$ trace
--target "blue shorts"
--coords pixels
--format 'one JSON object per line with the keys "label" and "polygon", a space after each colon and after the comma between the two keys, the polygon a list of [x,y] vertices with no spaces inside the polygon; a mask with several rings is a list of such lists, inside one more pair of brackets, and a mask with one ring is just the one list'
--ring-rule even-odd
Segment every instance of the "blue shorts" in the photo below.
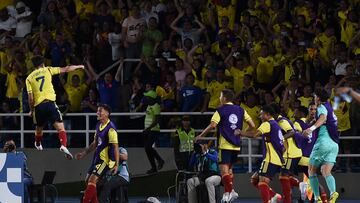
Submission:
{"label": "blue shorts", "polygon": [[238,158],[239,151],[235,150],[231,150],[219,149],[219,164],[228,164],[232,165],[236,163]]}
{"label": "blue shorts", "polygon": [[33,114],[33,120],[35,125],[40,127],[44,127],[49,121],[52,124],[56,122],[62,122],[62,116],[55,102],[49,101],[47,102],[45,102],[41,103],[35,107],[35,111]]}
{"label": "blue shorts", "polygon": [[262,161],[260,168],[258,172],[259,176],[263,176],[271,179],[273,177],[278,173],[280,172],[281,168],[281,166],[280,165],[276,165],[265,161]]}
{"label": "blue shorts", "polygon": [[281,169],[281,173],[283,174],[290,175],[298,175],[299,170],[299,162],[301,158],[301,157],[299,158],[284,158],[285,162]]}
{"label": "blue shorts", "polygon": [[335,164],[339,149],[338,144],[331,144],[327,145],[319,144],[315,144],[315,145],[310,155],[310,159],[309,163],[314,166],[319,167],[324,164]]}

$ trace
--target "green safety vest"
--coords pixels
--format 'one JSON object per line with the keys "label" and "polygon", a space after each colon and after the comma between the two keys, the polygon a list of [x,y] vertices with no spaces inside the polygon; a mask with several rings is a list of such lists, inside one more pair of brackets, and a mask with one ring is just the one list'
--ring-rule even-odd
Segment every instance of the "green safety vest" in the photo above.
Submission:
{"label": "green safety vest", "polygon": [[195,130],[192,128],[190,128],[190,130],[187,134],[186,131],[181,128],[177,129],[177,131],[179,138],[180,142],[179,151],[182,152],[188,152],[193,151],[194,147],[193,146],[195,135]]}

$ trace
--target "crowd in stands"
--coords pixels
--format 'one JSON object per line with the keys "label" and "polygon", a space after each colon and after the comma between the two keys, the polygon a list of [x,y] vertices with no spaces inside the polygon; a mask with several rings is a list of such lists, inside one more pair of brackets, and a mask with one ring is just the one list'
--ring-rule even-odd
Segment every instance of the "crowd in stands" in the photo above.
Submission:
{"label": "crowd in stands", "polygon": [[[95,112],[97,102],[105,103],[111,106],[114,112],[131,112],[144,110],[143,92],[156,91],[162,111],[213,111],[218,107],[220,93],[223,88],[233,89],[236,94],[236,102],[249,112],[257,127],[260,123],[259,116],[260,106],[274,102],[280,104],[283,115],[293,120],[294,110],[300,106],[308,107],[313,99],[314,88],[324,88],[331,94],[336,87],[349,86],[358,91],[360,83],[360,0],[354,0],[192,0],[45,0],[34,2],[30,0],[0,0],[0,97],[2,113],[19,112],[28,112],[27,96],[24,80],[34,67],[31,63],[31,57],[35,55],[44,55],[48,66],[61,67],[71,64],[84,64],[86,68],[54,79],[58,106],[63,113],[78,112]],[[360,109],[358,104],[342,102],[335,113],[338,118],[339,130],[342,135],[359,135]],[[0,129],[13,129],[20,124],[17,117],[0,117]],[[352,145],[351,141],[345,142],[343,149],[350,151]],[[109,71],[103,71],[117,61],[121,62]]]}

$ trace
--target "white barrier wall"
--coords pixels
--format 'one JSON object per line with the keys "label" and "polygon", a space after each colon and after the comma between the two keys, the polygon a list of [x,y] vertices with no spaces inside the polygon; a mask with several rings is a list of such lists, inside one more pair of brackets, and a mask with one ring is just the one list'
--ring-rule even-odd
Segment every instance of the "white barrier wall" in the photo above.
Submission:
{"label": "white barrier wall", "polygon": [[[92,155],[89,155],[81,161],[73,160],[69,161],[64,158],[63,154],[57,149],[46,149],[43,151],[38,151],[34,149],[27,149],[23,151],[28,155],[28,166],[31,173],[33,174],[35,183],[39,183],[41,182],[44,171],[56,171],[56,175],[54,183],[61,183],[76,182],[84,180],[87,170],[90,166]],[[339,173],[334,175],[336,179],[337,189],[340,193],[340,197],[343,199],[359,199],[360,203],[360,198],[358,186],[358,180],[360,180],[360,173]],[[150,166],[143,148],[128,148],[129,160],[129,172],[134,175],[144,174],[150,167]],[[234,185],[239,194],[240,198],[259,198],[259,193],[249,182],[251,174],[247,173],[245,174],[236,174],[235,177]],[[172,148],[158,148],[159,153],[164,159],[166,163],[165,163],[163,171],[175,170],[174,156]],[[280,193],[281,192],[279,182],[275,177],[274,180],[271,184],[276,191]],[[73,154],[81,151],[83,149],[70,149]],[[169,186],[174,184],[174,180],[167,180]],[[323,182],[325,186],[327,184]]]}
{"label": "white barrier wall", "polygon": [[23,161],[24,159],[23,154],[19,155],[14,153],[0,153],[0,203],[22,203],[24,194],[23,175]]}

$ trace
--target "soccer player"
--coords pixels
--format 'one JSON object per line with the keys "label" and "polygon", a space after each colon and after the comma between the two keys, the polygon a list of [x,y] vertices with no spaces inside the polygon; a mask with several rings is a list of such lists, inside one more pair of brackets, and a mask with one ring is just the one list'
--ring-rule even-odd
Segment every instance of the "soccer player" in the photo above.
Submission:
{"label": "soccer player", "polygon": [[225,89],[221,91],[220,98],[221,105],[212,116],[210,125],[200,134],[196,137],[196,141],[197,140],[208,133],[211,130],[217,127],[220,134],[218,139],[219,147],[219,152],[220,160],[219,164],[221,172],[222,180],[225,190],[222,199],[223,202],[230,202],[236,199],[238,195],[233,189],[233,177],[232,168],[233,164],[237,162],[237,156],[240,151],[241,142],[240,137],[234,135],[235,129],[241,129],[244,121],[249,125],[249,129],[254,128],[254,124],[251,118],[245,110],[239,106],[235,105],[231,102],[235,96],[232,90]]}
{"label": "soccer player", "polygon": [[254,130],[248,131],[244,131],[239,129],[235,131],[235,135],[238,135],[246,137],[253,138],[258,137],[262,135],[263,147],[263,160],[261,165],[259,171],[254,174],[251,178],[251,182],[255,187],[259,189],[263,203],[275,202],[281,198],[281,196],[273,191],[269,186],[271,180],[281,169],[284,162],[283,153],[285,149],[284,146],[284,138],[281,129],[279,125],[274,119],[275,112],[271,106],[266,105],[262,107],[261,113],[261,117],[262,123],[259,128]]}
{"label": "soccer player", "polygon": [[[309,109],[305,107],[301,106],[295,110],[294,115],[295,118],[294,127],[299,133],[309,128],[314,122],[316,111],[316,107],[314,103],[309,105]],[[308,179],[309,175],[308,174],[309,158],[317,137],[316,133],[314,131],[311,136],[307,137],[301,136],[298,142],[302,150],[302,156],[299,162],[298,171],[303,173]],[[301,194],[301,200],[306,200],[306,195],[308,183],[304,181],[299,183],[299,187]],[[322,185],[318,185],[320,186],[321,198],[323,203],[327,202],[327,198],[326,193]],[[310,114],[308,113],[310,109]]]}
{"label": "soccer player", "polygon": [[275,112],[275,117],[282,131],[283,135],[285,139],[284,141],[285,151],[283,154],[284,160],[285,162],[281,170],[279,177],[284,197],[284,203],[292,203],[291,187],[299,187],[299,181],[293,176],[298,174],[298,164],[302,156],[302,151],[299,147],[297,141],[297,137],[301,137],[301,134],[297,133],[294,128],[293,123],[287,118],[280,115],[280,107],[276,104],[272,103],[271,106]]}
{"label": "soccer player", "polygon": [[58,136],[61,144],[60,151],[64,152],[66,157],[70,159],[74,158],[67,148],[67,137],[62,118],[62,116],[55,102],[56,96],[52,83],[52,76],[62,73],[69,72],[73,71],[80,68],[84,69],[84,65],[72,65],[61,68],[57,67],[45,67],[44,62],[44,58],[41,56],[35,56],[31,59],[33,64],[36,68],[26,79],[26,86],[28,93],[28,99],[29,103],[30,111],[29,115],[33,117],[34,124],[36,125],[35,140],[35,147],[39,150],[43,150],[41,143],[43,135],[43,129],[48,121],[52,123],[55,128],[58,132]]}
{"label": "soccer player", "polygon": [[306,136],[312,135],[314,131],[318,134],[314,147],[310,155],[309,174],[310,184],[315,196],[315,200],[318,202],[322,202],[319,192],[319,182],[317,176],[317,171],[321,166],[321,171],[326,181],[328,188],[330,192],[330,203],[335,203],[339,195],[336,191],[336,187],[335,178],[332,176],[331,171],[335,163],[339,148],[338,145],[339,139],[339,135],[337,129],[337,119],[334,113],[330,103],[328,100],[330,95],[323,89],[317,89],[315,92],[315,102],[317,106],[316,121],[311,127],[303,131],[303,135]]}
{"label": "soccer player", "polygon": [[96,203],[98,202],[97,197],[97,192],[96,185],[100,178],[101,178],[105,175],[107,171],[111,170],[115,174],[117,173],[119,164],[119,157],[118,138],[115,125],[109,118],[111,111],[110,107],[105,104],[99,104],[97,112],[97,116],[99,121],[96,127],[96,132],[94,138],[94,140],[89,147],[75,156],[77,160],[81,159],[91,152],[96,149],[93,157],[92,164],[88,172],[87,181],[87,187],[84,193],[83,203],[90,203],[88,202]]}

